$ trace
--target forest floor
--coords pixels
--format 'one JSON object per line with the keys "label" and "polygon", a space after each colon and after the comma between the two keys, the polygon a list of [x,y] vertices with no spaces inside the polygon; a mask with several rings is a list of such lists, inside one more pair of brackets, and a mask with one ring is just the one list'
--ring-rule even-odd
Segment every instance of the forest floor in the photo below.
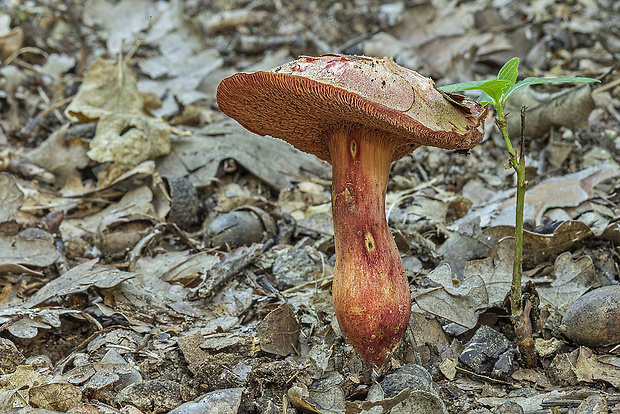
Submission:
{"label": "forest floor", "polygon": [[[620,3],[610,0],[459,1],[299,0],[86,0],[0,0],[0,412],[145,413],[548,413],[620,413],[620,51]],[[524,296],[532,329],[534,360],[527,361],[519,350],[506,299],[510,290],[513,255],[515,175],[491,109],[483,141],[466,154],[424,146],[392,164],[387,193],[388,222],[397,243],[411,289],[412,313],[405,339],[381,369],[367,363],[344,341],[334,314],[331,293],[334,264],[334,242],[331,212],[331,166],[282,142],[248,132],[217,109],[215,97],[218,81],[239,71],[268,70],[303,55],[315,56],[326,53],[387,57],[434,80],[437,85],[492,78],[509,58],[520,57],[520,77],[592,77],[600,83],[542,85],[525,89],[509,101],[508,129],[519,149],[521,106],[527,106],[524,148],[528,186],[525,209]]]}

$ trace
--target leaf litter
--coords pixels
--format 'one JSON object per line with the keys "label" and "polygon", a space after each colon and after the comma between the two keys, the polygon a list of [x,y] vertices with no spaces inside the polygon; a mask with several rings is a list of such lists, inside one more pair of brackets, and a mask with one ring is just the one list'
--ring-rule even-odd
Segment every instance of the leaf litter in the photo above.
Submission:
{"label": "leaf litter", "polygon": [[[64,412],[81,408],[151,412],[315,412],[319,413],[486,412],[517,404],[526,412],[577,407],[579,413],[596,403],[618,410],[617,346],[588,347],[562,334],[561,317],[584,293],[618,283],[620,229],[618,183],[620,101],[614,50],[618,45],[617,16],[608,2],[416,2],[328,2],[320,7],[311,2],[212,3],[92,0],[82,4],[57,2],[31,10],[17,3],[0,12],[0,278],[0,399],[3,410],[33,407]],[[488,139],[466,157],[423,148],[393,165],[387,195],[388,216],[415,298],[408,336],[385,372],[374,371],[345,344],[333,313],[330,291],[334,257],[330,202],[329,166],[278,141],[252,135],[221,115],[214,105],[216,83],[230,73],[270,68],[297,56],[334,52],[394,57],[398,63],[432,76],[439,84],[486,78],[513,55],[521,57],[523,76],[592,76],[602,80],[601,86],[554,89],[542,85],[522,89],[524,104],[530,106],[526,122],[528,177],[524,263],[529,316],[538,365],[524,369],[523,356],[514,348],[504,300],[511,281],[514,180],[491,120],[487,126]],[[244,211],[259,218],[250,227],[230,215],[225,224],[241,235],[214,243],[208,226],[221,216]],[[480,352],[489,339],[508,346],[496,353]],[[461,357],[465,350],[481,364],[468,366]],[[393,374],[404,380],[387,384]]]}

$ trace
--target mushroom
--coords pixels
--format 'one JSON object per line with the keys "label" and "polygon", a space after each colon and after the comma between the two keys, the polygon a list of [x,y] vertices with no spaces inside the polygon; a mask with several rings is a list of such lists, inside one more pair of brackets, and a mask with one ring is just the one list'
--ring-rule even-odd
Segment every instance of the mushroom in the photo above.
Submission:
{"label": "mushroom", "polygon": [[464,96],[440,92],[431,80],[396,64],[392,59],[327,54],[317,57],[303,57],[272,70],[252,73],[238,73],[222,80],[217,89],[217,100],[220,110],[234,119],[251,132],[283,139],[302,151],[314,154],[332,165],[332,208],[336,261],[332,291],[335,313],[344,338],[368,361],[381,366],[388,355],[403,338],[410,314],[411,294],[400,256],[386,220],[385,211],[385,196],[391,162],[400,158],[422,145],[463,150],[473,147],[484,135],[485,108]]}

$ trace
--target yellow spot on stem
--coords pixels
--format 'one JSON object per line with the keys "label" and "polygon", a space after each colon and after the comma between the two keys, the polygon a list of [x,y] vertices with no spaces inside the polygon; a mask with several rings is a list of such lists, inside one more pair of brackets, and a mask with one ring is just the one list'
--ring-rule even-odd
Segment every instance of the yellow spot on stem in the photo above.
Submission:
{"label": "yellow spot on stem", "polygon": [[373,252],[375,249],[375,244],[374,239],[371,233],[366,233],[365,238],[365,244],[368,252]]}

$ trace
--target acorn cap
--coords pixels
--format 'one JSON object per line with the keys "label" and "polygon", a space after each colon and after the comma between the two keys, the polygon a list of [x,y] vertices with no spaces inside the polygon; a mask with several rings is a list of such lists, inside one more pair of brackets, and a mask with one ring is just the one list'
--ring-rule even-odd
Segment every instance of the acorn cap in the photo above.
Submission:
{"label": "acorn cap", "polygon": [[222,80],[217,89],[217,100],[220,110],[254,133],[283,139],[302,151],[313,154],[330,163],[330,155],[327,140],[330,131],[353,127],[362,127],[383,131],[397,144],[392,160],[398,159],[422,145],[453,149],[469,149],[483,138],[487,109],[462,95],[443,93],[436,88],[432,80],[398,65],[390,58],[381,59],[359,56],[346,56],[329,54],[318,57],[303,57],[272,70],[249,73],[238,73]]}

